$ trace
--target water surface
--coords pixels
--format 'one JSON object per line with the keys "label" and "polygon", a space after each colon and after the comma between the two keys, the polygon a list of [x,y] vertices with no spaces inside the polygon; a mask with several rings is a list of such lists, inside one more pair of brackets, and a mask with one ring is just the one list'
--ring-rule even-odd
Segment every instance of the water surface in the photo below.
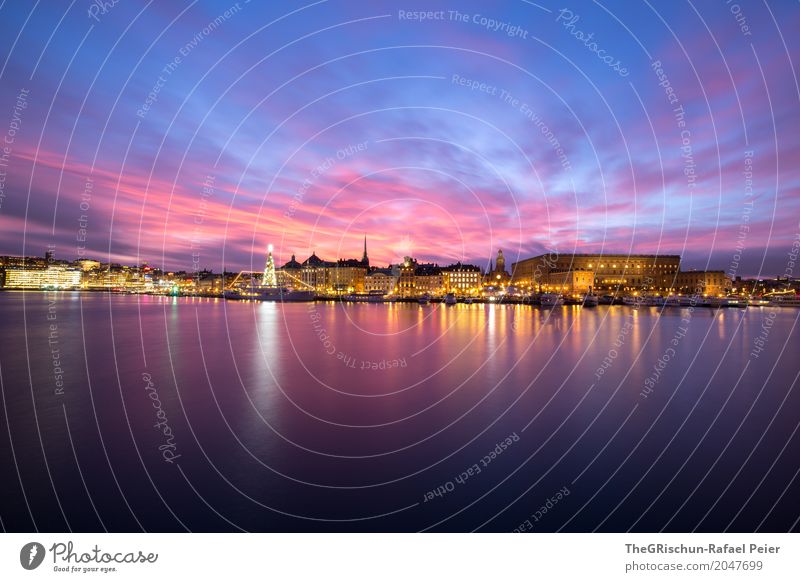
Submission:
{"label": "water surface", "polygon": [[800,512],[800,462],[797,310],[772,308],[713,310],[563,306],[552,310],[512,305],[280,304],[81,293],[30,293],[0,292],[3,480],[0,513],[5,529],[15,531],[229,531],[514,531],[756,531],[797,531]]}

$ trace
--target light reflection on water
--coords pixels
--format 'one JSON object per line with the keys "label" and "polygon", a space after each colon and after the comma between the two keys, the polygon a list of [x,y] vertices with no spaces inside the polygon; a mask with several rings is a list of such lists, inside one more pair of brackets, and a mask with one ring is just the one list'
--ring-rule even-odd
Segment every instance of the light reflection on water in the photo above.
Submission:
{"label": "light reflection on water", "polygon": [[[685,336],[674,342],[687,310],[614,306],[541,308],[522,305],[276,304],[199,299],[59,294],[57,320],[66,387],[64,396],[54,395],[48,340],[47,303],[43,294],[0,294],[4,351],[1,358],[4,393],[21,474],[39,508],[53,507],[55,496],[43,472],[45,455],[71,527],[91,530],[99,527],[80,479],[64,424],[64,410],[88,489],[103,514],[121,529],[137,527],[113,479],[117,478],[128,502],[150,529],[181,529],[167,510],[141,516],[144,508],[163,505],[146,475],[151,475],[159,493],[192,529],[230,529],[192,491],[177,468],[161,460],[151,404],[142,393],[141,373],[152,375],[181,454],[180,469],[213,507],[246,530],[420,530],[435,524],[445,530],[512,530],[557,489],[569,484],[572,493],[541,526],[541,531],[606,529],[654,531],[668,523],[675,531],[724,529],[749,495],[789,438],[799,418],[800,400],[790,389],[799,369],[795,310],[777,310],[767,347],[757,358],[750,353],[769,309],[693,310]],[[731,527],[747,531],[777,502],[766,523],[774,530],[788,530],[799,510],[778,493],[790,487],[800,455],[783,454],[769,473],[764,496],[754,496]],[[462,473],[512,432],[521,438],[480,474],[437,501],[423,501],[426,492]],[[6,527],[24,529],[31,523],[23,504],[4,501]],[[707,499],[721,493],[744,462],[748,464],[710,516],[700,522]],[[60,513],[37,509],[37,522],[56,532],[66,528]],[[44,453],[33,422],[32,397],[39,417]],[[100,438],[112,453],[110,467],[100,449]],[[645,383],[657,373],[657,380],[643,397]],[[669,363],[656,371],[665,353],[671,354]],[[786,451],[798,452],[798,442],[790,441]],[[23,333],[23,308],[27,317],[27,341]],[[131,433],[144,459],[137,459]],[[699,441],[701,445],[673,479]],[[674,519],[673,513],[698,488]]]}

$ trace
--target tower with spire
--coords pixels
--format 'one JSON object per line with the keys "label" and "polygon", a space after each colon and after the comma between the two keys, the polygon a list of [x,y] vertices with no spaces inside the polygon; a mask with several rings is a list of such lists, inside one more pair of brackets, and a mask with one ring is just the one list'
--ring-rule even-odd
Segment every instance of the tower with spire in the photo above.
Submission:
{"label": "tower with spire", "polygon": [[493,286],[507,286],[510,282],[510,275],[506,272],[505,259],[502,250],[498,250],[496,258],[493,262],[490,258],[489,268],[484,278],[485,284]]}
{"label": "tower with spire", "polygon": [[367,251],[367,238],[365,234],[364,239],[364,246],[363,255],[361,260],[361,264],[365,267],[369,268],[369,261]]}

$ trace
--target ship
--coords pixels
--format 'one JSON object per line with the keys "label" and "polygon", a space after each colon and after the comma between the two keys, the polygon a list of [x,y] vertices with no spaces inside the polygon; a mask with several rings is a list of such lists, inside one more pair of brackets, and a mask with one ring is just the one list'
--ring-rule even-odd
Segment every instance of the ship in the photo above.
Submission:
{"label": "ship", "polygon": [[544,307],[552,307],[564,304],[564,301],[562,294],[552,293],[542,293],[539,298],[540,305]]}
{"label": "ship", "polygon": [[309,290],[292,290],[284,287],[272,286],[254,286],[249,288],[239,289],[231,289],[224,291],[223,295],[225,299],[234,300],[246,300],[276,302],[307,302],[315,300],[315,295],[313,291]]}

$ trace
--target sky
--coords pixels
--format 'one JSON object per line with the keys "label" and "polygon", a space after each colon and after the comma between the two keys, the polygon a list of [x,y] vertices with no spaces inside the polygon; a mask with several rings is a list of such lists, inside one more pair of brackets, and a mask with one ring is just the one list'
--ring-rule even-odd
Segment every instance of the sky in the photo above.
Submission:
{"label": "sky", "polygon": [[359,1],[277,2],[111,2],[49,1],[0,3],[0,254],[42,255],[50,247],[62,259],[84,258],[178,269],[261,269],[267,245],[273,243],[278,264],[292,257],[360,258],[365,234],[372,264],[398,263],[406,255],[442,264],[463,261],[485,266],[501,248],[508,263],[546,251],[681,254],[685,268],[718,269],[745,276],[786,274],[800,231],[800,99],[796,67],[800,60],[800,6],[795,2],[536,2],[363,2]]}

